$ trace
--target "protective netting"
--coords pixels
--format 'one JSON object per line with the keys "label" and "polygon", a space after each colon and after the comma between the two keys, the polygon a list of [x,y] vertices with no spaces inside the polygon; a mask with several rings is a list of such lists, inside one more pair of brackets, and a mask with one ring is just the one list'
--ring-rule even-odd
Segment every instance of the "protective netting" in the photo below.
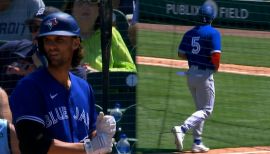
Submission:
{"label": "protective netting", "polygon": [[[214,20],[212,25],[220,31],[222,36],[222,51],[220,71],[214,75],[216,92],[216,97],[213,115],[206,121],[203,136],[204,143],[212,148],[233,147],[269,145],[268,136],[270,136],[269,131],[269,119],[267,115],[269,108],[269,99],[267,98],[269,91],[268,84],[270,83],[269,72],[270,65],[269,60],[270,35],[269,31],[269,6],[267,2],[243,1],[221,1],[216,1],[218,7],[217,18]],[[193,113],[195,109],[194,104],[186,83],[186,78],[183,73],[187,70],[187,62],[179,59],[177,55],[178,46],[185,32],[190,29],[192,25],[196,24],[196,13],[199,7],[204,1],[195,1],[187,0],[179,1],[169,0],[159,1],[149,0],[147,1],[140,1],[140,20],[137,38],[138,42],[137,55],[137,63],[139,67],[139,84],[137,90],[137,128],[138,148],[149,152],[166,151],[175,151],[174,138],[170,131],[173,126],[182,124],[185,119]],[[184,150],[190,150],[193,142],[191,131],[186,136],[184,142]]]}

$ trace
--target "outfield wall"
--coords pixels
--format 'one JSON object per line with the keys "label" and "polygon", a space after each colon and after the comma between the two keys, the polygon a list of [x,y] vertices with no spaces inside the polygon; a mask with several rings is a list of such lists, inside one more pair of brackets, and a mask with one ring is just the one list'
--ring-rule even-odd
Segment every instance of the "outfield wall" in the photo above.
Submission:
{"label": "outfield wall", "polygon": [[[217,27],[228,28],[245,29],[264,30],[270,31],[270,2],[256,2],[246,1],[224,0],[216,0],[218,7],[217,17],[213,24],[213,25]],[[200,5],[203,4],[204,0],[144,0],[140,2],[140,22],[147,23],[167,24],[180,25],[193,25],[195,21]]]}

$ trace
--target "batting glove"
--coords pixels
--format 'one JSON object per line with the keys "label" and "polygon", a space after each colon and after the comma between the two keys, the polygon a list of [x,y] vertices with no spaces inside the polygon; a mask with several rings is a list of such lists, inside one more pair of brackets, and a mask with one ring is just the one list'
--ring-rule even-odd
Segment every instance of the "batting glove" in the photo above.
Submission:
{"label": "batting glove", "polygon": [[113,146],[112,142],[112,138],[110,137],[106,134],[97,134],[97,136],[95,136],[92,140],[88,139],[85,139],[84,142],[84,146],[86,153],[87,154],[104,154],[112,152],[112,148]]}
{"label": "batting glove", "polygon": [[104,115],[104,113],[102,112],[100,112],[97,118],[96,127],[97,135],[100,134],[106,134],[110,137],[112,138],[115,134],[116,130],[116,122],[113,116],[108,115]]}

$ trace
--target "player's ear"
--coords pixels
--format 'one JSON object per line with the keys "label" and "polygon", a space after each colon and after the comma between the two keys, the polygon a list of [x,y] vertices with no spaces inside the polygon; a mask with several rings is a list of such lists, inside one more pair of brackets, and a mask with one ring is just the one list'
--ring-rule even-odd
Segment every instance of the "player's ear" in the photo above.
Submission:
{"label": "player's ear", "polygon": [[73,47],[72,45],[73,49],[74,50],[75,50],[79,48],[80,46],[81,41],[79,37],[74,37],[73,40]]}

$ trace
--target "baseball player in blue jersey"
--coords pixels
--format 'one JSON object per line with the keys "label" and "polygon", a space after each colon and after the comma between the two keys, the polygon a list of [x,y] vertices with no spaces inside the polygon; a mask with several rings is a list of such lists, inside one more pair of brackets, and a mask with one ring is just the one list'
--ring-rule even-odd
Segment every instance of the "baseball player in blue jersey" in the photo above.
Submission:
{"label": "baseball player in blue jersey", "polygon": [[193,134],[194,142],[192,148],[192,152],[206,152],[210,149],[202,143],[202,135],[204,123],[206,119],[210,116],[213,110],[215,98],[215,91],[213,75],[214,72],[218,71],[220,61],[221,47],[221,37],[220,33],[216,29],[211,26],[211,23],[215,17],[215,10],[214,6],[209,3],[205,3],[200,7],[199,12],[199,24],[184,34],[183,38],[179,46],[178,55],[182,58],[188,61],[189,68],[187,72],[187,82],[188,86],[193,98],[197,110],[180,125],[172,127],[172,131],[175,137],[175,142],[178,150],[181,151],[183,150],[183,142],[185,133],[191,129],[193,129]]}
{"label": "baseball player in blue jersey", "polygon": [[58,153],[66,154],[70,153],[75,154],[81,154],[85,153],[89,154],[106,153],[112,151],[112,137],[114,136],[116,123],[113,117],[101,113],[97,116],[95,109],[95,102],[92,88],[86,81],[76,76],[69,72],[70,68],[79,65],[82,58],[82,51],[80,33],[80,29],[74,18],[68,14],[59,12],[51,14],[45,17],[41,23],[40,32],[38,36],[38,44],[40,52],[45,54],[48,61],[48,66],[40,68],[22,79],[14,90],[10,98],[10,106],[17,135],[19,142],[19,148],[23,154],[46,154]]}

